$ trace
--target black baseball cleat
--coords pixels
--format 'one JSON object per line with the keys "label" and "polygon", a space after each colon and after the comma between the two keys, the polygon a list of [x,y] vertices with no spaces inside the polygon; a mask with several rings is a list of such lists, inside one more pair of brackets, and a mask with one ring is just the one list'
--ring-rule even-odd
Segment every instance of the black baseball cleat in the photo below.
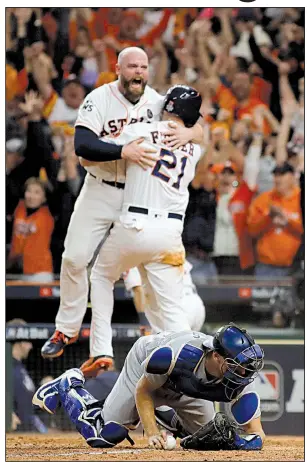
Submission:
{"label": "black baseball cleat", "polygon": [[76,342],[78,338],[78,335],[70,338],[61,332],[56,329],[53,334],[47,341],[43,346],[41,350],[41,354],[43,358],[50,358],[50,359],[58,357],[62,355],[65,347],[70,344]]}

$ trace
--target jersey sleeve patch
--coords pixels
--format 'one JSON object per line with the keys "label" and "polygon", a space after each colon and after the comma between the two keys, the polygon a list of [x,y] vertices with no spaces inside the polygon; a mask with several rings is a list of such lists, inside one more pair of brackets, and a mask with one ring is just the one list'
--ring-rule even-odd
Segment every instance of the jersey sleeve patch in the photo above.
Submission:
{"label": "jersey sleeve patch", "polygon": [[152,374],[167,374],[170,369],[172,363],[173,357],[173,353],[172,348],[168,347],[162,347],[154,350],[148,359],[145,369],[146,372]]}
{"label": "jersey sleeve patch", "polygon": [[245,393],[238,398],[235,402],[231,404],[231,411],[233,416],[235,420],[238,425],[245,425],[255,418],[259,416],[260,400],[259,395],[254,391],[250,391],[252,392]]}

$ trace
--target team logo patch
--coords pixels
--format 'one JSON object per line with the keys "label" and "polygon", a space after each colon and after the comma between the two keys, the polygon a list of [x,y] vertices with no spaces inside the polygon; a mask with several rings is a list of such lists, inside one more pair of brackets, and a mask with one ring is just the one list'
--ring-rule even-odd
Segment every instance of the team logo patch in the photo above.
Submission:
{"label": "team logo patch", "polygon": [[165,109],[166,109],[167,112],[173,112],[174,108],[174,103],[173,101],[169,101]]}
{"label": "team logo patch", "polygon": [[265,361],[264,368],[255,379],[255,389],[259,394],[261,402],[261,412],[263,421],[274,421],[279,419],[283,413],[284,409],[284,380],[282,368],[276,362],[270,361]]}
{"label": "team logo patch", "polygon": [[91,112],[93,108],[93,102],[89,99],[87,99],[84,103],[82,107],[81,106],[82,110],[88,111],[86,112]]}
{"label": "team logo patch", "polygon": [[148,119],[153,118],[153,114],[151,110],[149,109],[147,109],[147,117],[150,118]]}

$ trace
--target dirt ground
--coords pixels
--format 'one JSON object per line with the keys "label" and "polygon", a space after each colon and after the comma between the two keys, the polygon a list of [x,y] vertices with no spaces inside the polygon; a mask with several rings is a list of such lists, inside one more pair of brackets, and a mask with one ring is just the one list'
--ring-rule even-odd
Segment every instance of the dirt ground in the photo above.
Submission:
{"label": "dirt ground", "polygon": [[146,448],[146,439],[140,434],[132,435],[136,446],[132,446],[126,441],[112,449],[91,449],[84,441],[81,436],[75,433],[47,434],[6,434],[6,461],[132,461],[225,461],[304,461],[304,437],[267,437],[264,449],[258,452],[228,451],[207,452],[199,451],[181,450],[177,439],[177,447],[171,451],[159,451]]}

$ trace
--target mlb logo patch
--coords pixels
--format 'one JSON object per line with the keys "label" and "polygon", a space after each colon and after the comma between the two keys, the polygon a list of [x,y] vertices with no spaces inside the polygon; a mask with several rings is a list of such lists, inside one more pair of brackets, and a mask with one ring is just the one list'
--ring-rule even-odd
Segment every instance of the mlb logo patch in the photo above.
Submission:
{"label": "mlb logo patch", "polygon": [[165,109],[166,109],[167,112],[172,112],[174,109],[174,103],[173,101],[169,101]]}
{"label": "mlb logo patch", "polygon": [[255,380],[256,389],[259,394],[260,398],[266,400],[277,400],[280,396],[280,376],[277,370],[267,370],[259,373]]}
{"label": "mlb logo patch", "polygon": [[265,361],[264,368],[255,379],[255,389],[259,395],[260,399],[260,404],[262,419],[264,421],[273,421],[277,420],[282,416],[284,408],[284,378],[283,371],[280,365],[274,361]]}

